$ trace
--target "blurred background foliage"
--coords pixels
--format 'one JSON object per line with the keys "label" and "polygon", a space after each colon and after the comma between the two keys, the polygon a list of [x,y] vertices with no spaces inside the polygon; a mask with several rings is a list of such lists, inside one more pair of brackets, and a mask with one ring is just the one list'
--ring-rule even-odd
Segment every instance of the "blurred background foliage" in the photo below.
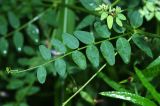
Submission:
{"label": "blurred background foliage", "polygon": [[[151,32],[160,35],[160,17],[159,13],[153,13],[156,11],[160,12],[160,7],[159,2],[154,2],[158,4],[149,3],[155,0],[117,0],[117,4],[114,0],[22,0],[0,0],[0,106],[60,106],[69,97],[95,73],[100,68],[95,68],[87,59],[87,68],[83,71],[72,61],[71,56],[67,56],[62,59],[65,60],[67,73],[65,76],[61,77],[58,72],[55,71],[55,65],[52,63],[46,65],[47,76],[44,84],[40,84],[37,79],[36,69],[26,72],[9,74],[5,71],[7,66],[9,70],[19,69],[17,70],[22,70],[45,63],[46,61],[42,57],[38,47],[42,44],[51,50],[52,58],[57,57],[63,54],[59,54],[52,45],[51,39],[57,39],[61,42],[63,33],[68,33],[72,34],[76,30],[83,30],[95,35],[96,41],[98,41],[110,37],[115,37],[121,34],[132,32],[135,28],[131,25],[136,17],[135,13],[132,19],[133,11],[139,11],[143,17],[138,20],[143,22],[138,22],[137,29],[139,29],[147,32],[142,34],[152,36]],[[103,91],[118,90],[126,90],[152,99],[151,94],[144,88],[135,75],[133,67],[134,64],[138,64],[138,67],[143,70],[149,70],[146,74],[156,89],[160,92],[159,70],[160,59],[158,57],[160,53],[160,41],[158,38],[150,37],[143,37],[151,49],[153,56],[147,56],[148,51],[144,50],[139,50],[137,46],[133,42],[130,42],[132,49],[131,59],[128,65],[124,63],[118,54],[116,57],[116,62],[114,66],[107,65],[105,69],[82,91],[67,105],[70,106],[105,106],[109,105],[128,106],[136,106],[128,102],[102,97],[98,93]],[[124,10],[124,14],[127,18],[127,22],[123,22],[124,26],[120,27],[114,24],[112,30],[107,29],[107,24],[105,24],[99,20],[99,13],[95,11],[96,7],[103,3],[109,4],[114,2]],[[100,67],[105,61],[100,54]],[[111,41],[114,46],[116,45],[116,39]],[[146,68],[150,63],[155,64],[147,69]],[[80,42],[80,48],[86,45]],[[147,10],[148,5],[154,9]],[[83,49],[81,53],[86,53]],[[152,61],[157,58],[156,62]],[[154,73],[150,70],[155,70]],[[133,21],[129,22],[129,19]],[[71,51],[69,48],[67,51]]]}

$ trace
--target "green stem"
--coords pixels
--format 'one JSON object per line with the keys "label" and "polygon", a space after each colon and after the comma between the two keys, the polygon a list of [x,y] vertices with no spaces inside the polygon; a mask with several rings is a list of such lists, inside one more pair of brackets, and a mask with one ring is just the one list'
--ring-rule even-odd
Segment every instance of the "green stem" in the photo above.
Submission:
{"label": "green stem", "polygon": [[120,2],[120,0],[118,0],[114,1],[111,5],[113,8],[116,4],[117,5],[118,2]]}
{"label": "green stem", "polygon": [[63,102],[62,106],[64,106],[73,98],[87,86],[98,74],[99,73],[106,67],[106,64],[104,64],[91,78],[81,87],[80,88],[80,89],[75,92],[71,97],[64,102]]}
{"label": "green stem", "polygon": [[[62,106],[64,106],[72,99],[80,92],[94,79],[106,66],[106,64],[104,64],[91,78],[81,87],[70,97],[64,102],[63,102]],[[132,37],[132,36],[127,40],[130,41]],[[116,57],[117,53],[117,51],[115,54]]]}
{"label": "green stem", "polygon": [[[77,50],[75,50],[70,52],[69,52],[63,55],[53,59],[49,61],[39,65],[23,70],[19,71],[12,71],[9,73],[20,73],[30,71],[37,68],[41,66],[44,66],[55,61],[55,60],[63,58],[71,54],[75,51]],[[106,40],[112,40],[116,39],[120,37],[129,35],[131,33],[128,33],[124,34],[110,38],[99,41],[94,43],[94,45],[100,44],[101,43]],[[82,50],[88,47],[90,45],[86,45],[86,46],[76,49],[78,50]]]}

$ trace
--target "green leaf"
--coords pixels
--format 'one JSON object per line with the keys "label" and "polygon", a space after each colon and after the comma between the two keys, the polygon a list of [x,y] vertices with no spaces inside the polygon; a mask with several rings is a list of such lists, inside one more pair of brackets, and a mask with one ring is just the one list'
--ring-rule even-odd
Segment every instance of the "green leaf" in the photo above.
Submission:
{"label": "green leaf", "polygon": [[155,17],[156,17],[159,22],[160,20],[160,12],[155,12]]}
{"label": "green leaf", "polygon": [[101,43],[100,49],[102,53],[102,54],[105,59],[109,64],[109,65],[113,66],[115,63],[115,53],[114,48],[112,44],[112,43],[109,42],[109,41],[105,41]]}
{"label": "green leaf", "polygon": [[156,77],[160,75],[160,55],[159,57],[155,59],[155,60],[151,62],[143,72],[144,72],[145,77],[147,77],[147,79],[151,80]]}
{"label": "green leaf", "polygon": [[39,90],[40,92],[40,88],[35,86],[32,86],[27,93],[28,96],[30,96],[37,93]]}
{"label": "green leaf", "polygon": [[63,39],[64,44],[66,44],[68,48],[73,49],[77,49],[79,46],[79,42],[76,37],[75,37],[72,35],[67,33],[63,33],[62,37]]}
{"label": "green leaf", "polygon": [[0,16],[0,33],[1,35],[5,35],[7,32],[8,30],[7,26],[8,28],[8,24],[6,18],[4,16]]}
{"label": "green leaf", "polygon": [[87,92],[83,91],[81,91],[80,94],[83,99],[89,103],[93,104],[94,102],[94,98],[90,96]]}
{"label": "green leaf", "polygon": [[137,34],[133,34],[132,38],[133,42],[137,45],[137,47],[147,54],[149,57],[153,58],[153,56],[152,52],[150,48],[146,42],[143,38],[143,37]]}
{"label": "green leaf", "polygon": [[109,92],[101,92],[100,95],[114,98],[125,100],[133,103],[141,106],[157,106],[155,103],[146,98],[142,97],[138,95],[127,92],[112,91],[107,91]]}
{"label": "green leaf", "polygon": [[21,80],[16,79],[12,79],[7,86],[7,89],[14,90],[19,88],[23,86],[24,84],[25,83]]}
{"label": "green leaf", "polygon": [[140,27],[143,23],[143,18],[139,12],[140,11],[132,11],[134,12],[130,12],[129,15],[130,22],[132,27],[136,28]]}
{"label": "green leaf", "polygon": [[152,68],[156,66],[160,65],[160,56],[153,61],[147,66],[147,69]]}
{"label": "green leaf", "polygon": [[101,15],[101,18],[99,19],[103,20],[107,18],[108,16],[109,15],[105,12],[104,11]]}
{"label": "green leaf", "polygon": [[67,50],[65,46],[61,41],[57,39],[53,39],[51,42],[56,51],[60,52],[61,53],[66,53]]}
{"label": "green leaf", "polygon": [[98,67],[99,65],[99,51],[95,45],[91,45],[87,47],[86,52],[87,57],[94,67]]}
{"label": "green leaf", "polygon": [[109,15],[107,18],[107,24],[109,29],[111,29],[113,25],[113,16]]}
{"label": "green leaf", "polygon": [[13,37],[13,41],[15,46],[18,51],[21,51],[24,43],[24,38],[22,33],[20,32],[15,32]]}
{"label": "green leaf", "polygon": [[66,73],[66,64],[64,60],[62,59],[57,59],[54,64],[56,72],[58,73],[60,77],[64,78]]}
{"label": "green leaf", "polygon": [[30,56],[35,54],[35,52],[33,48],[29,46],[24,46],[23,50],[25,54],[30,55]]}
{"label": "green leaf", "polygon": [[117,15],[120,20],[126,20],[126,19],[125,15],[124,15],[120,13]]}
{"label": "green leaf", "polygon": [[94,24],[95,30],[98,35],[99,36],[103,38],[109,38],[111,34],[111,33],[106,25],[101,25],[101,23],[99,22],[97,22]]}
{"label": "green leaf", "polygon": [[42,56],[45,60],[50,60],[51,58],[51,51],[43,45],[40,45],[39,48],[39,50]]}
{"label": "green leaf", "polygon": [[81,29],[93,24],[94,20],[95,20],[95,16],[91,15],[89,15],[85,17],[78,25],[76,29]]}
{"label": "green leaf", "polygon": [[82,52],[78,51],[74,51],[72,54],[72,58],[74,62],[78,65],[80,69],[85,70],[87,67],[86,58],[84,54]]}
{"label": "green leaf", "polygon": [[116,18],[116,22],[121,28],[123,26],[122,21],[118,18]]}
{"label": "green leaf", "polygon": [[40,42],[39,41],[39,31],[38,27],[33,24],[29,24],[26,30],[29,37],[36,43]]}
{"label": "green leaf", "polygon": [[115,90],[120,91],[125,91],[127,90],[120,85],[120,84],[113,80],[108,77],[108,76],[101,72],[101,73],[98,74],[98,78],[99,77],[108,85]]}
{"label": "green leaf", "polygon": [[9,45],[7,40],[6,39],[2,37],[1,39],[0,37],[0,52],[5,55],[7,54]]}
{"label": "green leaf", "polygon": [[80,1],[85,8],[89,10],[93,10],[91,11],[95,10],[95,8],[99,5],[96,0],[80,0]]}
{"label": "green leaf", "polygon": [[142,73],[138,68],[134,67],[136,74],[145,88],[149,91],[155,100],[160,104],[160,94],[156,91],[155,87],[151,85]]}
{"label": "green leaf", "polygon": [[44,84],[46,79],[47,73],[45,67],[41,66],[37,69],[37,78],[39,82],[39,83]]}
{"label": "green leaf", "polygon": [[130,44],[126,39],[121,37],[120,39],[119,37],[116,43],[117,52],[118,52],[124,62],[124,63],[128,64],[130,62],[131,52],[131,48]]}
{"label": "green leaf", "polygon": [[122,27],[118,26],[120,25],[114,24],[113,23],[113,28],[115,32],[120,33],[124,33],[126,29],[127,28]]}
{"label": "green leaf", "polygon": [[8,14],[8,19],[11,26],[16,29],[16,28],[20,27],[20,22],[18,18],[13,12],[9,11]]}
{"label": "green leaf", "polygon": [[75,31],[74,34],[81,42],[85,44],[89,44],[94,43],[95,39],[93,35],[88,32],[82,31]]}

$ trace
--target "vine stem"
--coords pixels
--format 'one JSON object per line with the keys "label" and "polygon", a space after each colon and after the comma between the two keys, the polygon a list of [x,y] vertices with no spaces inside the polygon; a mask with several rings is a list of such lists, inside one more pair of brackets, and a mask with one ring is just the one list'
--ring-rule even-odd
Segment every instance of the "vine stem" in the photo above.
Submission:
{"label": "vine stem", "polygon": [[106,67],[106,64],[104,64],[91,78],[81,87],[79,88],[81,89],[79,89],[69,98],[64,102],[63,102],[62,106],[64,106],[72,99],[80,92],[94,79],[98,74],[99,73]]}

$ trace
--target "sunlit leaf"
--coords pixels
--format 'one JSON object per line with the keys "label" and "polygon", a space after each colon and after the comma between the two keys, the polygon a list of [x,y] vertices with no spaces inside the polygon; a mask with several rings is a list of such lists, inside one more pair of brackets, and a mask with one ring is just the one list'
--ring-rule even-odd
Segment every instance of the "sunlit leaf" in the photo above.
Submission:
{"label": "sunlit leaf", "polygon": [[113,16],[109,15],[107,18],[107,24],[109,29],[111,29],[113,25]]}
{"label": "sunlit leaf", "polygon": [[148,99],[138,95],[127,92],[112,91],[107,91],[109,92],[101,92],[100,95],[114,98],[125,100],[133,103],[141,106],[158,106],[156,104]]}
{"label": "sunlit leaf", "polygon": [[88,102],[92,104],[94,103],[94,98],[90,96],[87,92],[83,91],[81,91],[80,94],[83,99]]}

